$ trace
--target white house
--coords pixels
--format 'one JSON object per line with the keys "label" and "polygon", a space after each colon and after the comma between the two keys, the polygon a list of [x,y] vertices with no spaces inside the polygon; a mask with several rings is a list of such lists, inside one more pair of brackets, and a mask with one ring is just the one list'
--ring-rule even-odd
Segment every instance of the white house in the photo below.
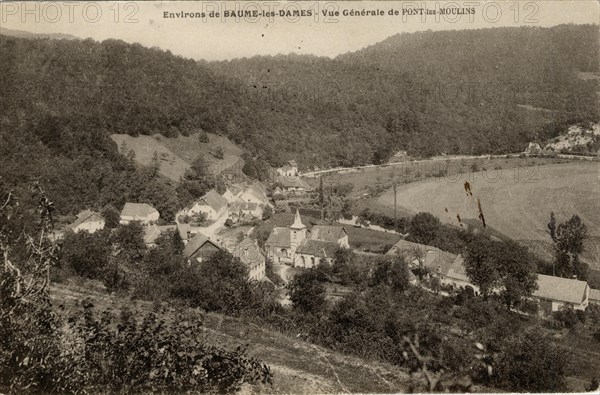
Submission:
{"label": "white house", "polygon": [[298,166],[295,160],[290,160],[283,166],[279,168],[277,168],[277,173],[281,176],[286,176],[290,177],[299,175],[298,174]]}
{"label": "white house", "polygon": [[228,203],[232,203],[238,201],[239,201],[241,194],[242,196],[243,189],[239,187],[235,186],[231,186],[226,189],[222,196],[226,199]]}
{"label": "white house", "polygon": [[541,310],[547,313],[557,311],[563,307],[570,307],[576,310],[585,310],[589,303],[590,288],[587,282],[573,279],[538,274],[537,289],[532,296],[539,301]]}
{"label": "white house", "polygon": [[90,233],[93,233],[104,228],[105,224],[104,218],[98,213],[88,210],[84,210],[77,215],[77,219],[68,227],[76,233],[80,231],[86,231]]}
{"label": "white house", "polygon": [[267,190],[264,184],[260,181],[256,181],[244,190],[241,194],[239,198],[240,201],[248,203],[264,204],[265,205],[269,204],[269,200],[267,196]]}
{"label": "white house", "polygon": [[208,192],[203,196],[187,211],[187,215],[193,216],[194,214],[204,213],[209,220],[215,220],[225,214],[227,210],[227,200],[213,189]]}
{"label": "white house", "polygon": [[145,225],[152,223],[158,220],[160,216],[158,211],[153,207],[146,203],[129,203],[128,201],[125,205],[121,213],[120,218],[120,224],[127,224],[133,221],[138,221]]}

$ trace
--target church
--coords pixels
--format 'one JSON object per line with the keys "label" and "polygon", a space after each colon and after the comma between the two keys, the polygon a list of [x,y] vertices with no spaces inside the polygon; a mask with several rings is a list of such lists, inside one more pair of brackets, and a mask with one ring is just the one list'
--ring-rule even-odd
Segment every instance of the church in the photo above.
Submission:
{"label": "church", "polygon": [[331,264],[335,253],[339,247],[349,248],[348,237],[347,231],[342,226],[315,225],[310,232],[302,222],[298,209],[295,215],[293,224],[288,227],[275,227],[270,234],[268,239],[265,244],[267,255],[274,263],[282,263],[298,267],[310,268],[317,266],[320,262]]}

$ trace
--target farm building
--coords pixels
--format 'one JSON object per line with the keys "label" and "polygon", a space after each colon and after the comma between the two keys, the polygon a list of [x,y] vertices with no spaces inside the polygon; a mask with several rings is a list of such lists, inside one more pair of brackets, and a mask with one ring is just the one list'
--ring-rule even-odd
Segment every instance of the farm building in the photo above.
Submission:
{"label": "farm building", "polygon": [[192,216],[201,213],[205,214],[207,219],[211,220],[215,220],[225,214],[227,210],[227,200],[222,196],[216,192],[216,190],[212,189],[203,196],[187,211],[187,215]]}
{"label": "farm building", "polygon": [[349,248],[347,231],[343,227],[335,226],[326,226],[320,225],[314,226],[312,231],[308,232],[307,227],[303,224],[298,209],[296,211],[294,222],[290,227],[275,227],[272,231],[265,245],[268,257],[277,263],[284,263],[300,267],[313,267],[321,262],[331,263],[333,255],[338,248],[342,247]]}
{"label": "farm building", "polygon": [[68,226],[72,231],[76,233],[80,231],[86,231],[90,233],[93,233],[104,228],[105,224],[104,218],[98,213],[88,210],[84,210],[77,215],[77,219],[73,223]]}
{"label": "farm building", "polygon": [[152,223],[158,220],[160,216],[158,211],[153,207],[146,203],[129,203],[128,201],[125,205],[121,213],[120,218],[120,224],[127,224],[133,221],[138,221],[144,225]]}
{"label": "farm building", "polygon": [[266,260],[264,255],[255,240],[246,237],[230,251],[230,252],[249,268],[249,279],[257,281],[261,279],[265,276],[265,272]]}
{"label": "farm building", "polygon": [[576,310],[585,310],[589,303],[590,288],[585,281],[538,274],[537,289],[532,296],[539,301],[540,305],[542,311],[548,313],[557,311],[563,307],[570,307]]}
{"label": "farm building", "polygon": [[185,246],[183,252],[184,257],[190,262],[200,263],[207,258],[211,256],[215,253],[221,249],[217,244],[210,241],[207,237],[200,233],[198,233],[194,236],[193,236]]}
{"label": "farm building", "polygon": [[276,187],[273,194],[282,194],[286,195],[293,194],[303,194],[312,191],[313,189],[312,187],[298,177],[278,176],[275,181]]}

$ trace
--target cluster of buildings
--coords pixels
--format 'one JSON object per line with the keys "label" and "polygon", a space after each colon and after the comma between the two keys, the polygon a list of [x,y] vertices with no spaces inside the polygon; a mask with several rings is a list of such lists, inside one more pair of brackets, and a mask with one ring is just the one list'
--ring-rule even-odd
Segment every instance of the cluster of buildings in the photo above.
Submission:
{"label": "cluster of buildings", "polygon": [[[391,255],[400,254],[405,256],[411,268],[427,268],[431,275],[437,277],[443,286],[451,286],[455,288],[462,288],[471,287],[477,294],[479,290],[476,285],[472,284],[466,273],[463,256],[452,254],[431,246],[400,240],[386,253]],[[586,281],[538,274],[537,289],[531,297],[539,302],[540,311],[547,313],[557,311],[564,307],[568,307],[577,310],[585,310],[590,303],[600,304],[600,290],[591,289]]]}
{"label": "cluster of buildings", "polygon": [[274,227],[265,243],[266,255],[275,263],[282,263],[291,265],[296,267],[311,268],[316,266],[320,263],[327,263],[331,264],[336,250],[341,247],[349,248],[348,235],[346,229],[340,226],[320,225],[316,225],[309,231],[303,223],[298,210],[297,209],[293,224],[288,227]]}

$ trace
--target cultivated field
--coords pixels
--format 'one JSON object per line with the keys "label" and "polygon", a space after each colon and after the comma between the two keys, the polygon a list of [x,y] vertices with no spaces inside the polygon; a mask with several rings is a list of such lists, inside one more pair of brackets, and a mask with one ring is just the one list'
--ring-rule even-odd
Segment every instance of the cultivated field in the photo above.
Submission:
{"label": "cultivated field", "polygon": [[[600,186],[599,182],[600,168],[598,162],[579,162],[573,163],[536,166],[505,170],[491,171],[485,173],[469,173],[451,177],[430,179],[425,181],[399,185],[397,193],[397,205],[404,210],[414,213],[423,211],[432,213],[447,223],[458,224],[458,218],[476,220],[479,214],[477,201],[481,201],[481,207],[487,225],[516,240],[548,240],[547,225],[551,211],[554,211],[558,222],[563,222],[575,214],[579,215],[587,226],[590,235],[595,241],[600,234]],[[596,268],[600,268],[598,244],[593,242],[589,247],[586,256]],[[376,199],[378,203],[393,209],[394,199],[391,188]],[[465,191],[465,181],[469,181],[472,195]]]}

